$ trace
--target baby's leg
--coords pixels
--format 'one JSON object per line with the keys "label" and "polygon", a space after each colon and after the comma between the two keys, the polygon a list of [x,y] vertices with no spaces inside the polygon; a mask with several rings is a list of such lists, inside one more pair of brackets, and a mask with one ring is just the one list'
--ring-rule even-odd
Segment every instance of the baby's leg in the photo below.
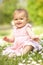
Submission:
{"label": "baby's leg", "polygon": [[23,49],[22,54],[23,55],[29,52],[30,51],[32,51],[34,47],[30,45],[26,45]]}

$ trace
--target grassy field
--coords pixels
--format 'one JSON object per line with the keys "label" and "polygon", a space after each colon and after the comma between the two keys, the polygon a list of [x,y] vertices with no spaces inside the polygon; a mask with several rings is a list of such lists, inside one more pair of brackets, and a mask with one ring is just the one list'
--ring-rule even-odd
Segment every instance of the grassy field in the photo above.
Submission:
{"label": "grassy field", "polygon": [[[10,56],[10,58],[7,56],[3,56],[2,54],[2,50],[5,49],[6,46],[2,46],[2,48],[0,45],[0,65],[43,65],[43,49],[39,51],[33,50],[35,51],[31,51],[31,52],[26,54],[23,56],[17,56],[19,57],[16,56],[11,58]],[[9,30],[0,30],[0,38],[2,38],[4,36],[9,36],[11,31],[11,29],[7,29]],[[37,34],[38,35],[43,34],[43,32],[42,27],[37,27],[33,28],[33,29],[36,35]],[[42,45],[43,47],[43,43],[41,41]]]}
{"label": "grassy field", "polygon": [[2,54],[2,50],[6,48],[4,47],[0,47],[0,65],[43,65],[43,49],[40,51],[39,52],[35,51],[30,51],[32,52],[25,54],[27,55],[21,56],[17,56],[19,57],[15,56],[16,57],[13,56],[12,58],[7,56],[3,56]]}

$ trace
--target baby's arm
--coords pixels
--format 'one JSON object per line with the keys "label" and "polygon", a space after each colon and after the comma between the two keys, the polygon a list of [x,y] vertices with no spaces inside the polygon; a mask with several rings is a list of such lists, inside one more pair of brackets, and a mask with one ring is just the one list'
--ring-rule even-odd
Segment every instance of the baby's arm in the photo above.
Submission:
{"label": "baby's arm", "polygon": [[41,41],[40,40],[38,36],[36,36],[32,30],[33,29],[28,27],[27,30],[28,35],[29,33],[30,39],[31,39],[37,42]]}
{"label": "baby's arm", "polygon": [[10,35],[8,37],[4,37],[3,40],[7,42],[13,43],[15,40],[14,29],[12,29]]}

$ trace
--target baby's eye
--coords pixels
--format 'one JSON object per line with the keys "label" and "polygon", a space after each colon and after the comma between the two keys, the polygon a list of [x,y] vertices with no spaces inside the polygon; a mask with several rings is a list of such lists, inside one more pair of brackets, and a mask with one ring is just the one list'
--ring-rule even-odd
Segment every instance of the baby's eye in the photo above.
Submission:
{"label": "baby's eye", "polygon": [[23,18],[20,18],[20,20],[23,20]]}
{"label": "baby's eye", "polygon": [[15,19],[13,20],[17,20],[19,19]]}

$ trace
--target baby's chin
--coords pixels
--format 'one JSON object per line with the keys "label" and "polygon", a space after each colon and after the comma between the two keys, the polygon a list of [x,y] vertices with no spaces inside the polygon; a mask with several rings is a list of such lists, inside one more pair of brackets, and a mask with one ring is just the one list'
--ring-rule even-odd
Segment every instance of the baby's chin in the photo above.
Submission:
{"label": "baby's chin", "polygon": [[24,26],[15,26],[18,28],[22,28]]}
{"label": "baby's chin", "polygon": [[20,24],[16,25],[17,28],[21,28],[25,26],[27,24]]}
{"label": "baby's chin", "polygon": [[20,28],[21,28],[25,26],[26,25],[19,25],[15,27]]}

